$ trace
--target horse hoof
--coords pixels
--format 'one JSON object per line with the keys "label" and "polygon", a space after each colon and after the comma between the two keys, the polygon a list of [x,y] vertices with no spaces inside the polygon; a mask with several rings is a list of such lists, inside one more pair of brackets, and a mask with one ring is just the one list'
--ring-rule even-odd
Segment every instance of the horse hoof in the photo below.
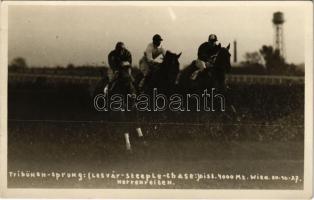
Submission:
{"label": "horse hoof", "polygon": [[148,142],[144,140],[142,142],[143,146],[148,146]]}
{"label": "horse hoof", "polygon": [[240,122],[241,120],[241,118],[239,116],[236,118],[237,122]]}
{"label": "horse hoof", "polygon": [[126,154],[128,154],[128,155],[133,153],[132,149],[126,149]]}
{"label": "horse hoof", "polygon": [[148,142],[142,137],[140,139],[139,137],[138,143],[141,147],[145,147],[148,146]]}

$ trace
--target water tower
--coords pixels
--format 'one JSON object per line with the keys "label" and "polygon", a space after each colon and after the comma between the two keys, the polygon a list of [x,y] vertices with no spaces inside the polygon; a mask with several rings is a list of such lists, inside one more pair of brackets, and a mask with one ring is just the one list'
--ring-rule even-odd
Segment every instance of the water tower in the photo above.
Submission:
{"label": "water tower", "polygon": [[275,49],[279,50],[281,56],[284,57],[285,57],[284,40],[283,26],[284,22],[285,22],[283,13],[281,12],[275,12],[273,15],[273,20],[272,20],[274,27],[275,32],[274,41],[274,45]]}

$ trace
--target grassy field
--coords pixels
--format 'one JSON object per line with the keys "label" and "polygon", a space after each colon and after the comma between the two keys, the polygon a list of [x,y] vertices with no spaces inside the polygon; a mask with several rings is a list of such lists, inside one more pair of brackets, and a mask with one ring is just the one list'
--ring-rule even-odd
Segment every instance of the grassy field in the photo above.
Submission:
{"label": "grassy field", "polygon": [[[142,117],[140,122],[147,144],[137,137],[133,127],[128,124],[111,123],[112,119],[105,113],[99,113],[92,109],[91,100],[88,90],[88,86],[81,85],[41,86],[29,84],[20,86],[9,86],[8,157],[8,169],[9,173],[8,186],[14,188],[34,187],[41,188],[162,188],[190,188],[279,189],[303,189],[303,149],[304,131],[303,127],[304,115],[304,91],[302,86],[285,85],[273,86],[249,85],[233,85],[233,100],[242,119],[238,122],[218,119],[215,115],[203,113],[162,114],[155,117]],[[24,172],[55,173],[86,173],[88,178],[88,173],[104,173],[104,178],[84,179],[80,181],[76,178],[57,178],[51,176],[44,178],[13,177],[13,173],[20,173]],[[127,173],[149,174],[154,173],[164,175],[161,180],[172,181],[167,185],[157,185],[157,179],[149,178],[154,184],[135,185],[130,183],[122,184],[117,181],[135,181],[140,179],[133,178],[127,179]],[[212,178],[197,181],[193,178],[181,179],[177,175],[186,173],[191,174],[209,174]],[[123,135],[124,130],[130,131],[133,153],[126,153]],[[226,177],[241,175],[237,180],[221,178],[222,174]],[[176,175],[176,178],[167,177],[167,173]],[[106,174],[113,175],[115,178],[107,178]],[[267,175],[270,180],[260,180],[266,178]],[[297,176],[299,181],[294,181]]]}
{"label": "grassy field", "polygon": [[[68,123],[64,124],[48,123],[10,123],[9,152],[9,171],[21,170],[38,171],[78,172],[82,171],[95,172],[113,172],[111,171],[141,173],[154,172],[165,173],[169,172],[182,173],[197,173],[206,172],[228,174],[254,174],[303,177],[303,141],[281,141],[265,142],[236,140],[220,141],[212,137],[209,131],[200,132],[196,134],[191,134],[188,127],[183,127],[178,130],[172,127],[166,126],[160,127],[150,132],[145,132],[146,146],[132,132],[131,141],[134,151],[130,154],[125,151],[124,139],[119,127],[101,124]],[[178,180],[175,185],[169,188],[283,188],[298,189],[302,188],[302,182],[295,183],[291,181],[216,181],[212,180],[198,182]],[[107,180],[98,180],[80,181],[64,179],[59,181],[36,179],[29,185],[29,179],[20,178],[16,179],[9,179],[9,186],[14,187],[78,187],[113,188],[120,187],[115,182]],[[148,130],[148,127],[143,127],[143,130]],[[251,130],[252,135],[257,133]],[[153,185],[147,188],[155,188]]]}

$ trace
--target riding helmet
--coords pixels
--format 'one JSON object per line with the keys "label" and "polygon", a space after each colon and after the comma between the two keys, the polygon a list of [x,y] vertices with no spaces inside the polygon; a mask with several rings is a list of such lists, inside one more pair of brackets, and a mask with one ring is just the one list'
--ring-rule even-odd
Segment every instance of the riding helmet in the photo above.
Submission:
{"label": "riding helmet", "polygon": [[214,41],[214,42],[218,40],[216,35],[214,34],[210,34],[208,40],[210,41]]}
{"label": "riding helmet", "polygon": [[153,41],[162,41],[163,40],[159,34],[155,34],[153,37]]}

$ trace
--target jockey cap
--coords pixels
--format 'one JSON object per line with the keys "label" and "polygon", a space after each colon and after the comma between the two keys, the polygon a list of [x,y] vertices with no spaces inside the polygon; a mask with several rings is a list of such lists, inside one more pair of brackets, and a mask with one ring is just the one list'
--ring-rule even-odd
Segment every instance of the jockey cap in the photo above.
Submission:
{"label": "jockey cap", "polygon": [[216,35],[214,34],[210,34],[208,40],[211,41],[216,42],[218,40]]}
{"label": "jockey cap", "polygon": [[153,37],[153,41],[162,41],[163,40],[159,34],[155,34]]}

